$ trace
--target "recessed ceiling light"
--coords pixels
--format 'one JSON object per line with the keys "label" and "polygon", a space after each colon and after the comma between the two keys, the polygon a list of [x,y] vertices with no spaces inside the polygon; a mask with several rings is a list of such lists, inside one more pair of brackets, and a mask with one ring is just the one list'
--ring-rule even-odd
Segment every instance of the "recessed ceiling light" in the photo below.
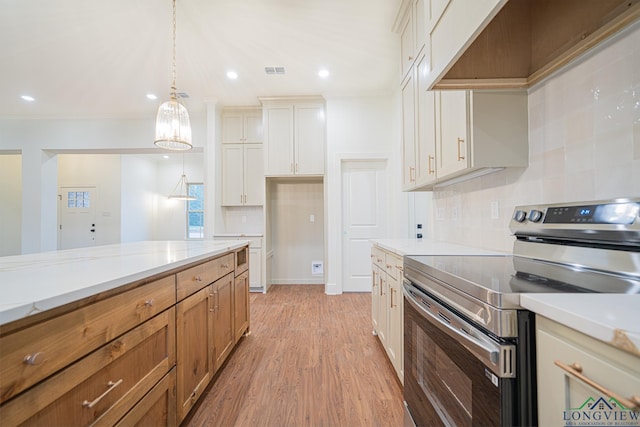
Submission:
{"label": "recessed ceiling light", "polygon": [[27,95],[22,95],[21,98],[26,101],[31,102],[35,101],[35,98],[31,96]]}
{"label": "recessed ceiling light", "polygon": [[238,75],[235,71],[231,70],[226,73],[226,74],[229,79],[234,80],[238,78]]}
{"label": "recessed ceiling light", "polygon": [[329,70],[325,69],[320,69],[318,73],[319,77],[323,78],[327,78],[330,74]]}
{"label": "recessed ceiling light", "polygon": [[169,155],[163,155],[164,160],[165,159],[169,159]]}
{"label": "recessed ceiling light", "polygon": [[149,93],[145,95],[147,96],[146,97],[150,100],[156,100],[157,98],[157,96],[155,94]]}

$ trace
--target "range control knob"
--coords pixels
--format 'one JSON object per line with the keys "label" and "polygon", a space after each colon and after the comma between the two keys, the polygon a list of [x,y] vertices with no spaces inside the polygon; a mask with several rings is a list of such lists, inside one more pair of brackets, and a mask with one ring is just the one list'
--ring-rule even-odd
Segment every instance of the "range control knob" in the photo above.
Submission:
{"label": "range control knob", "polygon": [[528,215],[528,220],[534,222],[539,222],[542,218],[543,214],[544,213],[538,210],[531,210]]}
{"label": "range control knob", "polygon": [[517,210],[514,212],[513,219],[514,220],[521,223],[522,222],[526,219],[526,212],[521,210]]}

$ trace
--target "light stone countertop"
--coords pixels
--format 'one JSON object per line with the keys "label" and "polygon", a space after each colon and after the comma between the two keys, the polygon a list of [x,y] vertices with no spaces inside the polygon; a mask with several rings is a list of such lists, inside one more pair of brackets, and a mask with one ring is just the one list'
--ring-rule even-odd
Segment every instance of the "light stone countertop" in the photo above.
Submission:
{"label": "light stone countertop", "polygon": [[381,248],[397,254],[401,256],[410,255],[510,255],[510,253],[489,250],[471,247],[462,245],[422,238],[424,239],[374,239],[370,241]]}
{"label": "light stone countertop", "polygon": [[150,241],[108,245],[14,256],[0,257],[0,325],[43,311],[58,307],[160,273],[214,256],[240,247],[250,242],[241,240],[209,240],[205,241]]}
{"label": "light stone countertop", "polygon": [[627,351],[640,357],[640,294],[595,294],[525,294],[521,296],[521,305],[526,308],[540,315],[576,330],[586,335]]}

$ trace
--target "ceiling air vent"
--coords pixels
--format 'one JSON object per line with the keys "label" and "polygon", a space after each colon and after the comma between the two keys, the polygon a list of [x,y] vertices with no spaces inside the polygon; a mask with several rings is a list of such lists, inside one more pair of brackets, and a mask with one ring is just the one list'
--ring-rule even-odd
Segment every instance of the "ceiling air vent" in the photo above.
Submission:
{"label": "ceiling air vent", "polygon": [[186,99],[190,97],[189,96],[188,93],[184,92],[180,92],[176,93],[176,95],[178,98]]}
{"label": "ceiling air vent", "polygon": [[281,66],[276,66],[278,67],[265,67],[265,73],[268,75],[284,75],[285,73],[285,68]]}

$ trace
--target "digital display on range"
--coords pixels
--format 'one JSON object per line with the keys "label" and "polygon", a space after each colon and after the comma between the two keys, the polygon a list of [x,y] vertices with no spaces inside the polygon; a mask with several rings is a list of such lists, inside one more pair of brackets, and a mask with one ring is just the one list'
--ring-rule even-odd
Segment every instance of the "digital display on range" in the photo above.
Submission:
{"label": "digital display on range", "polygon": [[576,223],[609,224],[632,224],[636,219],[640,211],[640,203],[613,203],[609,204],[581,206],[553,207],[548,209],[544,218],[544,223],[569,224]]}
{"label": "digital display on range", "polygon": [[577,210],[575,216],[580,217],[592,217],[593,215],[593,211],[594,211],[592,207],[582,207],[578,209]]}

